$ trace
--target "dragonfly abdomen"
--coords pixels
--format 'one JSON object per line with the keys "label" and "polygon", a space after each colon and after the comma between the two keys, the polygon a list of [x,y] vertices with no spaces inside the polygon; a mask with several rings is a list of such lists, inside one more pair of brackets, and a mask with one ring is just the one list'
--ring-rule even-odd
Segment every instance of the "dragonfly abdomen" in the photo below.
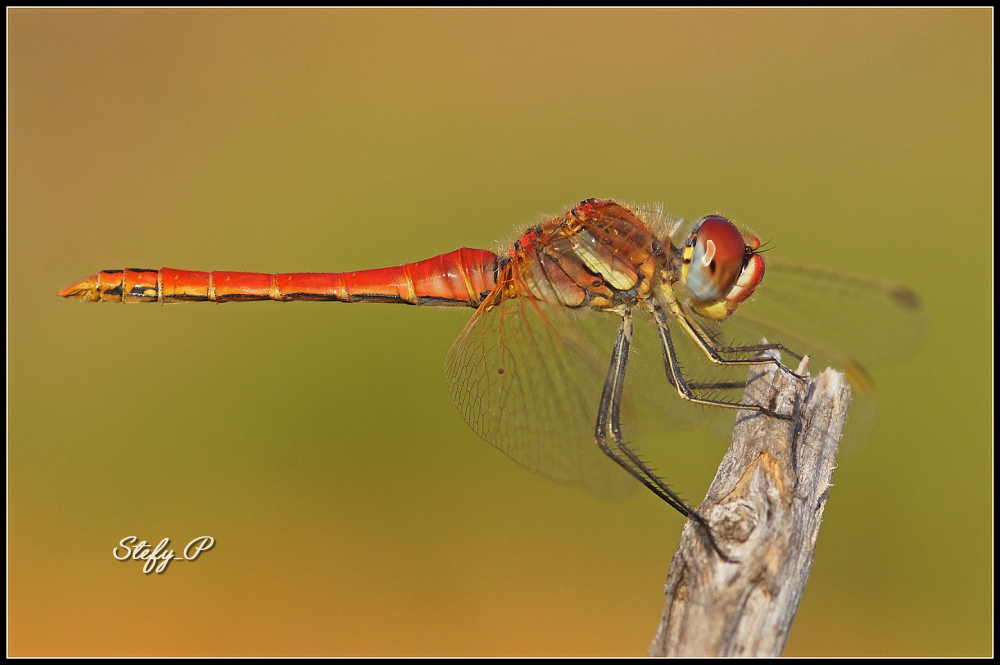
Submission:
{"label": "dragonfly abdomen", "polygon": [[220,271],[208,272],[163,268],[159,270],[143,269],[105,270],[61,290],[59,296],[87,301],[154,302],[233,302],[263,300],[292,301],[296,300],[398,303],[432,306],[478,306],[484,295],[495,287],[496,255],[489,251],[464,248],[421,261],[398,266],[345,273],[260,273]]}

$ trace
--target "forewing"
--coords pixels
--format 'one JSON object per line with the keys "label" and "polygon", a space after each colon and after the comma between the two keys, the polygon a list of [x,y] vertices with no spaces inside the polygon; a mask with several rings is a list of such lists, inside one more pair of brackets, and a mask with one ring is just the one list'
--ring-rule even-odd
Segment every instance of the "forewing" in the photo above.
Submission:
{"label": "forewing", "polygon": [[[733,332],[739,329],[763,331],[799,353],[828,358],[832,367],[845,371],[853,363],[869,370],[898,362],[911,355],[921,346],[926,328],[926,320],[918,295],[906,286],[885,280],[768,259],[764,278],[753,300],[742,305],[727,330]],[[824,369],[813,363],[815,370]]]}
{"label": "forewing", "polygon": [[500,299],[496,294],[482,305],[453,344],[446,359],[446,373],[451,396],[466,422],[480,437],[523,466],[561,482],[581,486],[601,494],[619,494],[636,486],[632,478],[597,448],[594,432],[601,394],[619,321],[615,316],[589,311],[579,312],[526,297]]}
{"label": "forewing", "polygon": [[[852,386],[852,403],[846,438],[857,442],[870,432],[877,417],[877,393],[869,371],[901,361],[921,347],[926,329],[926,319],[918,296],[906,286],[889,281],[772,259],[768,259],[764,280],[751,300],[742,304],[734,315],[717,326],[707,326],[721,342],[729,345],[756,344],[763,338],[782,344],[796,353],[810,356],[809,369],[814,376],[827,367],[845,372]],[[783,353],[783,362],[794,368],[798,360]]]}

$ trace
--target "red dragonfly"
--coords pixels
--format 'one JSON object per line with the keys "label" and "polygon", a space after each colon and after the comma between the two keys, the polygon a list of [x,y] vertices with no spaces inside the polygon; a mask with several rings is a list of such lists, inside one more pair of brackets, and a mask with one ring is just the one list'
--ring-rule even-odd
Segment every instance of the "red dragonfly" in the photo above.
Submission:
{"label": "red dragonfly", "polygon": [[[427,306],[463,306],[477,309],[447,354],[446,372],[450,393],[464,419],[479,436],[524,466],[560,481],[613,492],[636,480],[703,528],[714,548],[723,558],[706,521],[658,477],[621,433],[626,368],[639,332],[659,341],[644,369],[663,362],[667,381],[684,400],[702,405],[755,412],[788,421],[793,417],[725,395],[745,387],[745,380],[692,380],[683,368],[697,361],[693,349],[721,369],[773,363],[791,373],[777,358],[760,353],[773,349],[801,358],[781,343],[733,343],[734,333],[759,341],[762,332],[789,345],[808,339],[828,340],[806,349],[851,372],[855,383],[868,383],[860,361],[881,359],[904,346],[903,335],[858,335],[855,326],[839,340],[817,312],[828,312],[869,325],[884,320],[903,321],[903,331],[915,331],[920,302],[910,289],[886,282],[793,265],[784,265],[787,289],[777,288],[748,304],[748,316],[731,317],[762,283],[766,267],[759,239],[716,213],[689,226],[657,209],[632,207],[607,199],[587,199],[564,213],[527,229],[503,257],[486,250],[465,248],[407,265],[345,273],[262,273],[132,269],[103,271],[59,291],[60,296],[87,301],[158,302],[292,300],[393,303]],[[764,324],[753,313],[766,309],[776,323]],[[800,307],[802,296],[815,298],[822,307]],[[603,348],[613,339],[610,366]],[[805,338],[792,330],[806,328]]]}

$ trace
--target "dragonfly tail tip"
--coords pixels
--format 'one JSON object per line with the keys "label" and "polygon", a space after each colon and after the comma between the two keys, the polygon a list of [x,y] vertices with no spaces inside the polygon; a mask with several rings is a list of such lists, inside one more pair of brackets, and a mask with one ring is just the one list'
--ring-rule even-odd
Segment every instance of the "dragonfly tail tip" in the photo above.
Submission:
{"label": "dragonfly tail tip", "polygon": [[92,277],[72,284],[58,291],[57,295],[64,298],[77,299],[83,301],[98,301],[96,285]]}

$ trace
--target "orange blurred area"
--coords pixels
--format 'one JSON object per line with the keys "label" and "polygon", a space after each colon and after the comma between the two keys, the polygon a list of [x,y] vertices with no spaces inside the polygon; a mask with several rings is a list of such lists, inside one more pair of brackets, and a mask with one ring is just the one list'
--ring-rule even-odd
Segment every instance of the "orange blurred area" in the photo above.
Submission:
{"label": "orange blurred area", "polygon": [[[812,570],[785,652],[789,656],[984,656],[992,654],[992,343],[992,151],[993,15],[991,9],[883,10],[303,10],[9,9],[8,22],[8,652],[14,656],[413,656],[454,655],[643,656],[659,622],[665,578],[683,520],[646,491],[612,503],[547,481],[520,468],[476,437],[451,404],[443,376],[444,356],[472,311],[316,302],[151,306],[66,302],[56,291],[100,270],[168,266],[201,271],[328,272],[398,265],[466,247],[497,250],[527,226],[591,196],[654,204],[689,218],[721,213],[768,244],[769,255],[900,282],[923,299],[929,323],[922,351],[870,375],[878,393],[878,426],[863,444],[840,455]],[[694,505],[703,497],[727,443],[697,433],[650,432],[640,441],[668,483]],[[141,561],[116,561],[111,552],[127,535],[177,547],[208,534],[217,544],[193,562],[172,562],[164,573],[143,575]]]}

